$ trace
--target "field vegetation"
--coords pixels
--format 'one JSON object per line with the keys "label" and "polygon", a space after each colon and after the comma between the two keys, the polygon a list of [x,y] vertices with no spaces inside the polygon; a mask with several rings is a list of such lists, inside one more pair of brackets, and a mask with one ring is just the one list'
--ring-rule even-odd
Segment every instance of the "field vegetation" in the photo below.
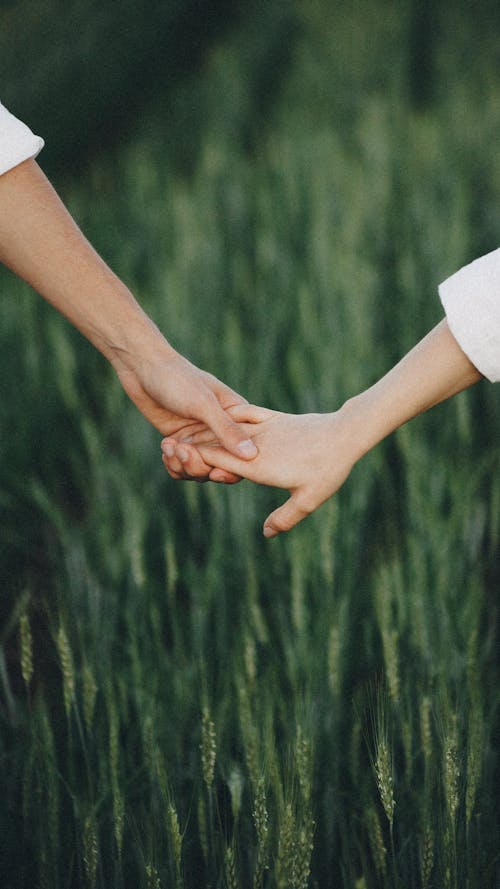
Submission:
{"label": "field vegetation", "polygon": [[[129,403],[101,356],[21,282],[4,271],[0,347],[0,539],[2,580],[0,652],[1,884],[6,889],[453,889],[489,889],[499,882],[499,656],[500,408],[497,389],[485,382],[408,425],[363,459],[339,494],[287,536],[265,542],[260,523],[284,495],[277,490],[173,483],[160,465],[159,437]],[[441,317],[436,285],[468,260],[497,246],[500,238],[500,90],[497,41],[487,2],[475,17],[459,2],[421,22],[410,2],[305,3],[251,5],[249,17],[212,41],[200,70],[180,78],[168,95],[166,117],[160,120],[158,100],[119,148],[91,158],[80,177],[64,168],[52,177],[85,232],[179,350],[259,404],[290,411],[328,411],[374,381]]]}

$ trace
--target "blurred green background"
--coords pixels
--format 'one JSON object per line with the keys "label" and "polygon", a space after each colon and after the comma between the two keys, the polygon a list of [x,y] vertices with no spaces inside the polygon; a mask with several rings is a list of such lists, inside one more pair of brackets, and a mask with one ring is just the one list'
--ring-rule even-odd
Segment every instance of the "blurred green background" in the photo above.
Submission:
{"label": "blurred green background", "polygon": [[[497,388],[485,382],[408,425],[362,460],[338,495],[289,535],[270,543],[261,539],[261,521],[284,495],[244,483],[234,488],[173,484],[159,459],[159,438],[125,397],[102,357],[20,281],[3,269],[0,339],[0,770],[2,781],[0,884],[8,889],[81,887],[347,889],[498,887],[499,673],[498,621],[500,486],[498,449],[500,416]],[[0,7],[1,102],[47,140],[39,160],[86,234],[178,349],[256,402],[290,411],[331,410],[381,375],[442,316],[436,285],[463,264],[498,245],[500,238],[500,64],[498,10],[492,2],[432,4],[427,0],[179,2],[10,1]]]}

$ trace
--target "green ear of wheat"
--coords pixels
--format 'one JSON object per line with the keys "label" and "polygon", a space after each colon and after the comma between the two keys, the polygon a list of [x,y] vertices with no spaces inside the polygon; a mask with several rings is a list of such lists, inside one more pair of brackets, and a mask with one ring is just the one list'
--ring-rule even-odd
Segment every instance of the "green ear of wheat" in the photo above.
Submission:
{"label": "green ear of wheat", "polygon": [[265,780],[262,775],[258,780],[254,803],[253,818],[257,839],[257,857],[253,881],[254,889],[258,889],[262,884],[264,874],[268,867],[269,861],[269,818],[267,806]]}
{"label": "green ear of wheat", "polygon": [[63,625],[61,624],[58,631],[56,643],[59,656],[63,681],[63,690],[64,704],[67,717],[69,717],[74,696],[75,690],[75,673],[72,653],[67,635]]}
{"label": "green ear of wheat", "polygon": [[209,791],[213,783],[216,757],[216,742],[215,725],[211,718],[209,708],[204,707],[202,717],[202,735],[201,744],[202,768],[204,781]]}
{"label": "green ear of wheat", "polygon": [[173,862],[173,866],[175,874],[175,889],[183,889],[182,866],[182,839],[177,812],[173,803],[170,803],[167,810],[167,834],[169,839]]}
{"label": "green ear of wheat", "polygon": [[234,850],[232,846],[226,846],[224,861],[225,867],[225,883],[226,889],[239,889],[239,883],[237,877],[235,858]]}
{"label": "green ear of wheat", "polygon": [[32,679],[34,670],[33,661],[33,643],[29,618],[27,612],[23,612],[20,618],[19,625],[20,648],[21,670],[23,679],[27,687],[29,687]]}
{"label": "green ear of wheat", "polygon": [[147,864],[145,868],[146,877],[147,883],[146,882],[147,889],[162,889],[160,878],[159,874],[156,868],[151,864]]}

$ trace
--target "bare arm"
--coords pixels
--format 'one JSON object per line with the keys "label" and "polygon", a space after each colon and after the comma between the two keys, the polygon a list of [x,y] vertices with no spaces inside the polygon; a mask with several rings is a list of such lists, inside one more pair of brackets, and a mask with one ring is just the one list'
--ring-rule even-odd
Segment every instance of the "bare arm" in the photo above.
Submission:
{"label": "bare arm", "polygon": [[255,447],[246,441],[243,432],[226,413],[226,407],[244,402],[242,398],[214,377],[198,369],[177,353],[138,304],[129,290],[109,268],[85,238],[35,160],[27,160],[0,176],[0,260],[26,281],[75,325],[112,364],[125,390],[147,419],[164,434],[172,434],[182,429],[195,429],[205,423],[232,453],[248,458],[255,455]]}
{"label": "bare arm", "polygon": [[[227,454],[213,442],[203,442],[204,434],[194,438],[194,444],[168,439],[162,443],[164,463],[170,472],[173,458],[168,455],[174,447],[176,456],[188,457],[182,461],[184,472],[195,475],[200,466],[199,462],[242,475],[257,482],[289,489],[291,497],[267,518],[264,524],[264,533],[268,538],[289,529],[314,510],[340,487],[357,461],[386,436],[412,418],[477,382],[481,375],[458,345],[448,327],[447,321],[443,320],[376,384],[348,401],[336,412],[328,414],[290,415],[244,405],[232,410],[233,417],[244,423],[248,434],[258,444],[259,456],[247,466]],[[177,466],[174,462],[173,476],[178,476]],[[211,477],[217,479],[215,468]]]}
{"label": "bare arm", "polygon": [[374,385],[347,403],[353,422],[357,421],[363,428],[362,434],[363,454],[389,434],[409,420],[479,381],[483,377],[462,350],[450,331],[445,318],[427,334],[402,360]]}

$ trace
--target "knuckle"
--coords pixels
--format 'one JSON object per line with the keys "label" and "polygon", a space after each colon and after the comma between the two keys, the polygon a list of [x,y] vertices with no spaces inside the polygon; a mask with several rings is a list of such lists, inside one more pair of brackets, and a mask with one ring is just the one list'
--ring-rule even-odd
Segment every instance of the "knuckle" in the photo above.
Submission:
{"label": "knuckle", "polygon": [[293,522],[291,517],[278,514],[272,519],[270,523],[271,527],[280,532],[284,531],[288,531],[293,526]]}
{"label": "knuckle", "polygon": [[172,479],[177,481],[182,479],[182,476],[178,473],[172,470],[167,467],[167,471],[169,475]]}

